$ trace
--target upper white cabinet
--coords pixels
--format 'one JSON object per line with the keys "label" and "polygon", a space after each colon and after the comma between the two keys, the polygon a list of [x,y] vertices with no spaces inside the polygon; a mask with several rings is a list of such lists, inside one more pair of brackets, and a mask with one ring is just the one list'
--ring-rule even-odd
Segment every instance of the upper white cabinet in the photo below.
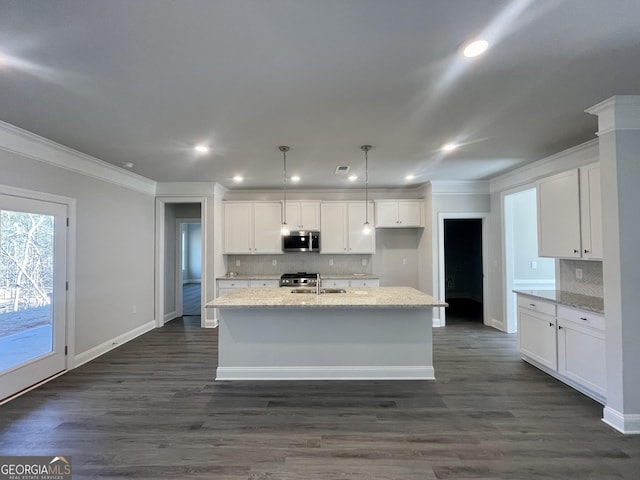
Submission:
{"label": "upper white cabinet", "polygon": [[277,254],[282,253],[280,230],[281,214],[281,204],[277,202],[224,202],[224,254]]}
{"label": "upper white cabinet", "polygon": [[577,169],[573,169],[541,180],[537,182],[538,218],[538,240],[539,256],[544,257],[598,259],[602,259],[602,243],[600,175],[598,163]]}
{"label": "upper white cabinet", "polygon": [[287,222],[291,230],[320,230],[320,201],[298,201],[290,202],[288,201],[286,205],[286,216]]}
{"label": "upper white cabinet", "polygon": [[[320,253],[345,254],[368,254],[375,253],[375,229],[371,228],[371,233],[367,235],[362,231],[366,216],[365,202],[322,202],[321,207],[321,232]],[[367,206],[369,222],[373,222],[374,207],[370,201]]]}
{"label": "upper white cabinet", "polygon": [[423,214],[423,202],[420,200],[380,200],[375,202],[375,224],[377,228],[399,228],[424,227]]}

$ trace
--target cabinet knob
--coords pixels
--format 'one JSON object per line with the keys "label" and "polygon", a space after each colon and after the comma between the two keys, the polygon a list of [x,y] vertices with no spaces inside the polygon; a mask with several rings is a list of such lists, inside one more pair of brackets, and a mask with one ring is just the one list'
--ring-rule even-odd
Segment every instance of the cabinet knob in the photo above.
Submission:
{"label": "cabinet knob", "polygon": [[578,317],[581,319],[579,320],[588,321],[588,318],[584,317]]}
{"label": "cabinet knob", "polygon": [[590,253],[590,250],[585,249],[584,252],[585,253]]}
{"label": "cabinet knob", "polygon": [[529,305],[533,307],[537,306],[536,305],[535,303],[530,303]]}
{"label": "cabinet knob", "polygon": [[564,328],[562,326],[558,326],[558,330],[562,330]]}
{"label": "cabinet knob", "polygon": [[549,326],[552,327],[555,325],[551,322],[549,322]]}
{"label": "cabinet knob", "polygon": [[578,249],[574,249],[573,252],[575,253],[579,253],[579,250]]}

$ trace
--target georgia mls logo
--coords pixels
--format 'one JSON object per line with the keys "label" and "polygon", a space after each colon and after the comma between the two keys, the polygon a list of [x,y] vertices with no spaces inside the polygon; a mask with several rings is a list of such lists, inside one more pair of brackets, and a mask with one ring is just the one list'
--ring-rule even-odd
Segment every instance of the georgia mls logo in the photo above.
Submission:
{"label": "georgia mls logo", "polygon": [[23,456],[19,457],[0,457],[0,480],[70,480],[72,471],[71,462],[71,457],[57,456],[53,457],[37,456]]}

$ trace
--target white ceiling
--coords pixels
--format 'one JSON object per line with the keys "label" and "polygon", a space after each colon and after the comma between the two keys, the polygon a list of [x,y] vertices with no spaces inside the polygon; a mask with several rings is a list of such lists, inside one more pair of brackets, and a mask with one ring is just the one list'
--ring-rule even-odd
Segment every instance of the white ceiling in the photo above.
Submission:
{"label": "white ceiling", "polygon": [[[362,187],[364,162],[360,144],[371,144],[369,186],[394,187],[428,181],[485,179],[596,137],[597,119],[583,110],[615,94],[640,94],[640,0],[353,0],[0,0],[0,119],[110,163],[134,162],[134,172],[157,181],[215,181],[232,188],[267,188],[282,185],[282,158],[278,145],[289,144],[288,171],[303,176],[298,188],[343,187],[348,181],[333,174],[337,165],[351,165]],[[481,59],[463,60],[456,52],[463,41],[478,35],[486,37],[493,46]],[[446,157],[438,149],[453,139],[464,145]],[[191,148],[202,141],[211,145],[211,154],[197,157]],[[241,186],[234,185],[232,177],[238,173],[246,178]],[[404,178],[409,172],[418,176],[409,183]]]}

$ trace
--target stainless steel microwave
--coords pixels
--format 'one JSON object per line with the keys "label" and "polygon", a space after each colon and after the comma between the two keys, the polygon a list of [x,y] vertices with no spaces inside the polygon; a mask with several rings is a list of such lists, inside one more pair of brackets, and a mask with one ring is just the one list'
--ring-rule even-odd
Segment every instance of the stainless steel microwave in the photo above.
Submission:
{"label": "stainless steel microwave", "polygon": [[282,250],[285,252],[320,252],[320,232],[316,231],[291,231],[289,235],[282,235]]}

